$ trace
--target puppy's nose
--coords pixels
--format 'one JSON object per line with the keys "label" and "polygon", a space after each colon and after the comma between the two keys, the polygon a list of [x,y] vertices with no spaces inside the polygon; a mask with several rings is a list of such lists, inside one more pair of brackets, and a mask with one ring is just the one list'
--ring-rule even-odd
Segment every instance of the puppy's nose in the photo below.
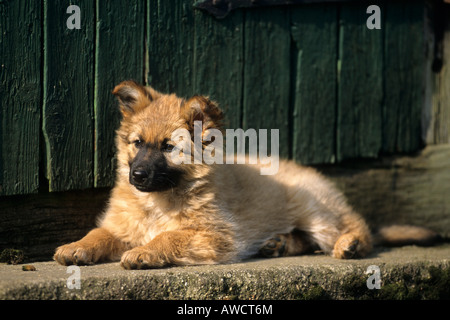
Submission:
{"label": "puppy's nose", "polygon": [[134,170],[132,173],[133,178],[136,183],[143,183],[149,176],[147,172],[148,171],[142,170]]}

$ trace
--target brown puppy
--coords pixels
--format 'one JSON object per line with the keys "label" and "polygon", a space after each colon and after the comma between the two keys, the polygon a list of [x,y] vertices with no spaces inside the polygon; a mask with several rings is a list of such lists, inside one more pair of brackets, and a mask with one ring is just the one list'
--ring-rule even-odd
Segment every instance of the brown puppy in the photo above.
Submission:
{"label": "brown puppy", "polygon": [[[98,226],[79,241],[57,248],[54,259],[63,265],[92,263],[119,260],[125,269],[157,268],[172,265],[228,263],[258,254],[269,257],[295,255],[320,250],[337,258],[365,257],[372,249],[372,238],[366,223],[347,203],[342,194],[328,181],[313,169],[300,166],[292,162],[280,160],[278,173],[274,175],[260,175],[259,165],[237,164],[175,164],[171,155],[177,142],[172,140],[172,133],[178,129],[186,129],[194,140],[194,121],[202,121],[201,133],[203,137],[212,129],[221,129],[222,112],[215,103],[204,97],[196,96],[186,101],[174,95],[165,95],[131,81],[127,81],[118,85],[113,92],[118,98],[123,118],[116,139],[118,154],[117,179],[107,209],[98,221]],[[202,148],[207,147],[207,141],[203,141]]]}

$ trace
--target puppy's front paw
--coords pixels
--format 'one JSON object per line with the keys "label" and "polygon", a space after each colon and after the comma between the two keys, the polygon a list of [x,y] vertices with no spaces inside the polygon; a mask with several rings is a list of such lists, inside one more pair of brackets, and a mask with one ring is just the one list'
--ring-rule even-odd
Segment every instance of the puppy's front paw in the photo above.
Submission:
{"label": "puppy's front paw", "polygon": [[95,263],[95,253],[93,249],[82,245],[78,242],[74,242],[69,244],[61,246],[57,248],[55,253],[53,259],[62,265],[87,265]]}
{"label": "puppy's front paw", "polygon": [[121,261],[121,266],[125,269],[139,269],[160,268],[166,265],[165,261],[160,256],[157,251],[144,247],[137,247],[125,252],[122,256]]}

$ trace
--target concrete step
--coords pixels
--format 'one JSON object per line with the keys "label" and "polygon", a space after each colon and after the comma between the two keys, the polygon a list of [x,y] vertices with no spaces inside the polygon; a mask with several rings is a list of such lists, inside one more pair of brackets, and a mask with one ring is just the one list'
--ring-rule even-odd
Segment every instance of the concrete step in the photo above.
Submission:
{"label": "concrete step", "polygon": [[450,299],[450,244],[444,244],[427,248],[412,246],[397,248],[378,248],[367,258],[359,260],[337,260],[327,256],[315,255],[270,259],[257,259],[234,264],[222,265],[178,267],[150,270],[123,270],[118,263],[106,263],[92,266],[70,267],[61,266],[52,261],[31,263],[36,271],[24,271],[26,265],[14,265],[0,264],[0,299],[134,299],[150,299],[249,300],[270,299],[274,300],[297,299],[303,300],[330,299]]}

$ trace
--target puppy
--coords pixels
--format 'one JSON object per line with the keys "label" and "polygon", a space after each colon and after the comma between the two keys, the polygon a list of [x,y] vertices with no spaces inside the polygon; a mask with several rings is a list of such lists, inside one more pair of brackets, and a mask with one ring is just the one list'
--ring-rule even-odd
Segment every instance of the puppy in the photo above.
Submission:
{"label": "puppy", "polygon": [[[342,193],[329,181],[313,169],[301,166],[293,162],[280,160],[278,172],[274,175],[260,175],[260,165],[236,164],[179,163],[174,161],[174,152],[179,152],[173,133],[179,129],[189,133],[189,145],[194,147],[195,123],[201,123],[200,130],[203,138],[213,129],[222,130],[223,113],[216,104],[205,97],[195,96],[187,100],[171,95],[162,94],[149,87],[144,87],[133,81],[125,81],[114,88],[113,93],[118,98],[122,119],[116,137],[118,156],[117,178],[107,208],[98,221],[98,226],[80,240],[57,248],[53,259],[64,265],[83,265],[106,261],[119,261],[124,269],[158,268],[167,266],[230,263],[258,254],[267,257],[299,255],[319,250],[338,259],[344,259],[364,257],[371,251],[373,245],[372,236],[366,223],[347,203]],[[388,237],[399,238],[404,231],[393,231]],[[204,151],[210,142],[202,138],[201,146]],[[425,237],[435,236],[429,233]]]}

